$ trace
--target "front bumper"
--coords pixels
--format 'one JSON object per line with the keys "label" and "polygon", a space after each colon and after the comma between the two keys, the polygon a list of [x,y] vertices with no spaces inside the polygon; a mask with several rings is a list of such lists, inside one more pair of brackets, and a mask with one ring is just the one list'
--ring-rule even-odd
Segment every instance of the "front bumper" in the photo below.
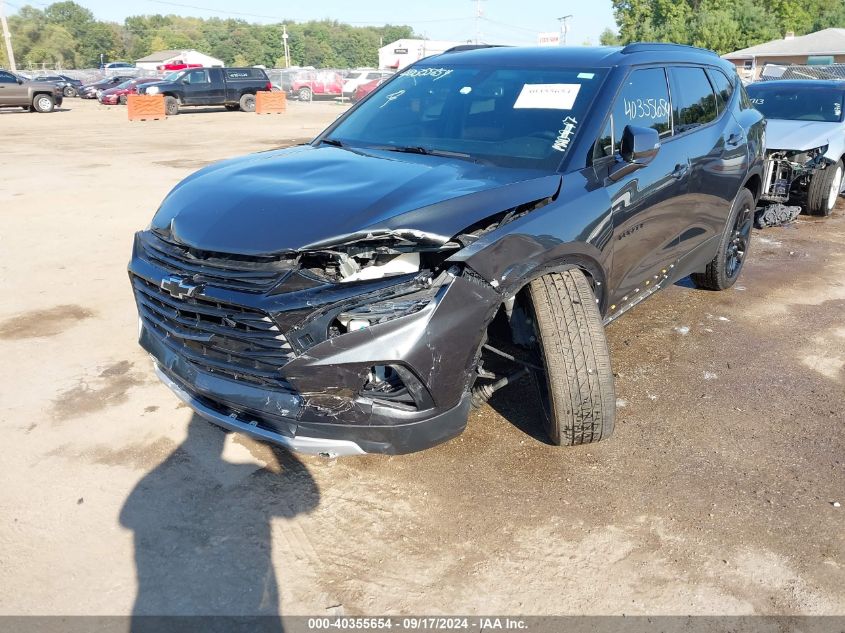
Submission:
{"label": "front bumper", "polygon": [[[154,358],[160,378],[199,414],[215,423],[298,451],[342,455],[369,453],[409,454],[453,438],[465,429],[470,403],[471,369],[475,363],[485,324],[502,299],[495,290],[472,279],[457,275],[441,287],[434,300],[418,312],[320,341],[299,352],[296,342],[308,328],[301,325],[372,288],[388,289],[396,281],[382,280],[360,284],[327,283],[313,288],[285,290],[285,282],[261,293],[235,291],[206,285],[195,299],[216,315],[212,306],[221,306],[223,321],[262,314],[279,327],[277,339],[295,343],[271,373],[278,382],[259,383],[244,375],[245,369],[221,366],[220,358],[208,359],[197,351],[196,344],[184,349],[177,344],[180,330],[169,331],[149,309],[161,283],[173,278],[171,271],[148,259],[138,241],[129,269],[142,317],[140,343]],[[374,365],[400,367],[410,391],[414,388],[423,395],[414,406],[382,400],[363,390]],[[174,300],[165,295],[168,309],[174,308]],[[189,304],[181,315],[192,312]]]}

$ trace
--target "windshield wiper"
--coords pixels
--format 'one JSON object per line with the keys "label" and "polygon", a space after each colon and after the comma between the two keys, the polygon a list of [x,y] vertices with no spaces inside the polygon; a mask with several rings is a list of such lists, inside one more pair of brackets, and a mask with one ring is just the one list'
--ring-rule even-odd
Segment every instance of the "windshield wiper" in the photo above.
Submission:
{"label": "windshield wiper", "polygon": [[334,138],[327,137],[320,140],[320,144],[325,144],[340,148],[343,148],[344,146],[343,142],[339,140]]}
{"label": "windshield wiper", "polygon": [[388,146],[369,148],[370,149],[382,149],[388,151],[426,155],[467,159],[473,159],[470,154],[445,150],[433,149],[427,148],[420,146]]}

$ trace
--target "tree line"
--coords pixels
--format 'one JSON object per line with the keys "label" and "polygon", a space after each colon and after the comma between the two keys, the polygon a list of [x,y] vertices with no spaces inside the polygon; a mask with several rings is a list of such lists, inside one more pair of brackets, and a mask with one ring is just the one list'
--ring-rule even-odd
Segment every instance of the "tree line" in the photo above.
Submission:
{"label": "tree line", "polygon": [[[148,15],[127,17],[122,24],[97,20],[91,11],[72,1],[52,3],[43,10],[27,5],[8,18],[17,65],[22,68],[52,66],[70,69],[98,67],[102,56],[105,61],[133,61],[159,50],[178,49],[195,49],[222,60],[228,65],[263,65],[269,67],[284,67],[283,24],[287,27],[291,65],[338,68],[378,65],[377,50],[381,44],[415,36],[412,27],[402,25],[354,26],[330,20],[268,24],[255,24],[236,19],[183,17],[172,15]],[[0,67],[8,67],[5,48],[0,45]]]}
{"label": "tree line", "polygon": [[796,36],[831,27],[845,28],[845,2],[841,0],[612,0],[618,31],[606,29],[601,36],[601,42],[606,45],[625,44],[636,41],[657,41],[681,43],[707,48],[722,54],[783,37],[788,32],[794,32]]}

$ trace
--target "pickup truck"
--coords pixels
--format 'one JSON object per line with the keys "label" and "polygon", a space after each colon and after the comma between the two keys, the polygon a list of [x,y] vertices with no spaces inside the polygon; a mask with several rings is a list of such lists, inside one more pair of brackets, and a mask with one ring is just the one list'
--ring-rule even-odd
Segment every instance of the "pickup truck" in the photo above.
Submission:
{"label": "pickup truck", "polygon": [[63,88],[52,82],[31,81],[7,71],[0,70],[0,107],[21,107],[28,110],[45,113],[53,111],[56,106],[61,106],[63,99]]}
{"label": "pickup truck", "polygon": [[255,93],[261,91],[270,91],[273,87],[264,70],[259,68],[197,68],[187,69],[168,80],[139,87],[139,94],[153,95],[162,94],[165,98],[165,108],[167,115],[177,115],[183,106],[224,106],[230,110],[240,110],[250,112],[255,111]]}

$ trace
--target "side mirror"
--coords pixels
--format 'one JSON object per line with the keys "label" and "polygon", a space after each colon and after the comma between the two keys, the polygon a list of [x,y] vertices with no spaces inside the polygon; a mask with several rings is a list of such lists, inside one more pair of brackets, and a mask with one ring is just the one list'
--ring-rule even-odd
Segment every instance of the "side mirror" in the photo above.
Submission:
{"label": "side mirror", "polygon": [[610,179],[615,181],[649,164],[657,154],[660,148],[659,134],[655,129],[628,125],[623,130],[619,153],[620,160],[611,168]]}
{"label": "side mirror", "polygon": [[22,85],[24,82],[24,80],[20,78],[16,78],[18,79],[16,80],[19,85]]}

